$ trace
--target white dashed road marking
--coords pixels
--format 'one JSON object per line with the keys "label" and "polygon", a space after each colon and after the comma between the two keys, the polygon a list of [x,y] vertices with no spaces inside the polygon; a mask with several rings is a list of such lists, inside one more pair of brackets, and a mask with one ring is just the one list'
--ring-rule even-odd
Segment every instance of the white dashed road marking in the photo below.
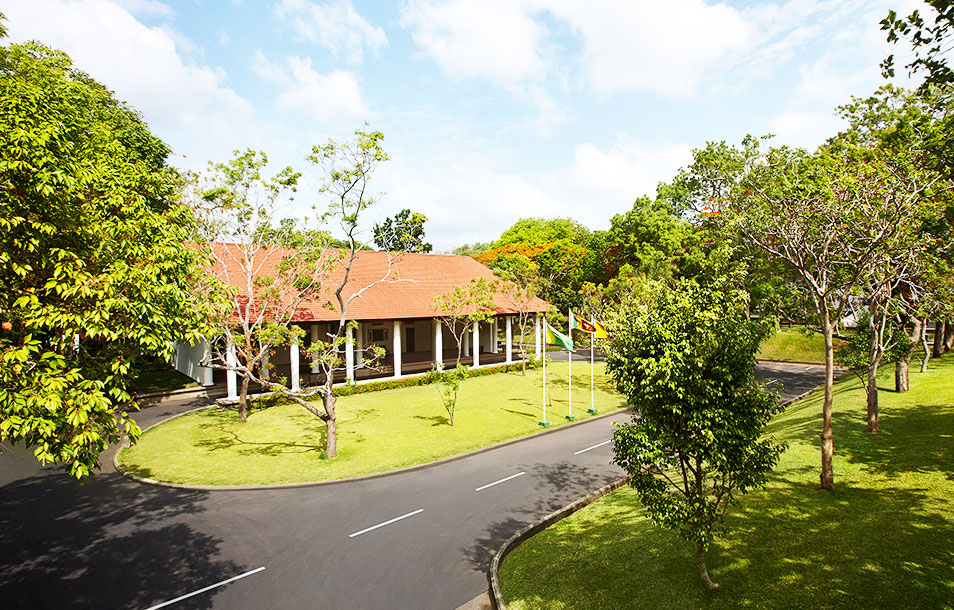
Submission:
{"label": "white dashed road marking", "polygon": [[188,598],[210,590],[265,570],[264,566],[260,567],[242,574],[206,587],[176,598],[150,607],[146,610],[156,610],[173,604]]}
{"label": "white dashed road marking", "polygon": [[584,449],[578,451],[573,454],[578,455],[591,450],[602,446],[612,442],[612,439],[600,443]]}
{"label": "white dashed road marking", "polygon": [[501,483],[505,482],[523,475],[527,473],[524,471],[510,476],[488,484],[482,486],[475,489],[478,492]]}
{"label": "white dashed road marking", "polygon": [[352,538],[382,527],[423,512],[422,508],[389,520],[353,533],[349,534],[349,538]]}

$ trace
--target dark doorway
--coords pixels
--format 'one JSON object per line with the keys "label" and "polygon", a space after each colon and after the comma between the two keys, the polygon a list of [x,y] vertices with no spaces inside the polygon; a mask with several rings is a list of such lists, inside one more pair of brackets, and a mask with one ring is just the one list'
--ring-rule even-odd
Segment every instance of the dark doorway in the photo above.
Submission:
{"label": "dark doorway", "polygon": [[411,353],[416,351],[415,346],[415,329],[412,327],[408,327],[406,330],[405,352]]}

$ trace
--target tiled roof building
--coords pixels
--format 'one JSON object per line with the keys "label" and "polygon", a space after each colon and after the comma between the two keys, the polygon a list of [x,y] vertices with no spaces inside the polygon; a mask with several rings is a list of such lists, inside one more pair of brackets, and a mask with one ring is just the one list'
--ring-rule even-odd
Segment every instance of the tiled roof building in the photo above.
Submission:
{"label": "tiled roof building", "polygon": [[[496,278],[490,269],[470,257],[447,255],[403,253],[391,260],[391,272],[386,281],[373,286],[351,301],[346,312],[347,319],[358,322],[357,331],[352,334],[347,357],[348,366],[341,379],[355,380],[385,376],[398,377],[427,370],[437,361],[452,365],[457,359],[457,345],[436,307],[435,298],[446,294],[456,286],[466,287],[475,277],[492,281]],[[519,312],[504,293],[493,296],[496,312],[492,322],[481,324],[464,337],[463,362],[473,366],[495,362],[511,362],[514,358],[512,320]],[[343,268],[336,263],[321,284],[329,289],[316,298],[303,302],[296,310],[291,322],[306,329],[306,339],[316,340],[337,328],[339,313],[326,305],[335,301],[333,291],[343,276]],[[175,368],[206,385],[213,385],[225,377],[231,394],[235,386],[234,373],[208,369],[197,364],[210,353],[207,344],[178,347]],[[344,298],[386,276],[389,262],[388,252],[357,251]],[[293,345],[290,349],[280,350],[270,362],[295,386],[320,382],[318,371],[301,356],[299,346]],[[240,249],[232,244],[216,244],[217,275],[235,287],[240,301],[248,296]],[[272,276],[283,257],[295,254],[290,249],[272,248],[258,252],[255,267],[259,276]],[[358,354],[372,344],[385,348],[387,356],[372,369],[363,368]],[[522,305],[524,311],[544,313],[550,305],[535,298]],[[535,338],[535,351],[540,354],[540,340]],[[325,255],[336,256],[339,251],[326,251]]]}

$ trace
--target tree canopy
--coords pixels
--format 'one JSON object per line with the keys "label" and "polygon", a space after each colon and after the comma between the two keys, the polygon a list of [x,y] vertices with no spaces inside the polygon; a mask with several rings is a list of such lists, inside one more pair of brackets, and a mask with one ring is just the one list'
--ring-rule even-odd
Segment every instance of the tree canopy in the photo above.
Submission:
{"label": "tree canopy", "polygon": [[381,223],[375,225],[373,229],[375,244],[381,249],[387,249],[395,251],[418,253],[428,253],[432,251],[432,244],[424,242],[424,223],[428,220],[426,216],[420,213],[412,213],[410,209],[403,209],[392,218],[387,218]]}
{"label": "tree canopy", "polygon": [[31,445],[39,462],[60,462],[77,478],[93,473],[100,453],[124,433],[134,440],[140,430],[125,412],[133,406],[128,386],[136,357],[141,353],[169,355],[172,340],[189,341],[200,337],[209,306],[196,297],[206,261],[198,250],[185,245],[194,232],[191,210],[177,202],[178,175],[165,163],[170,149],[150,132],[139,114],[114,97],[110,91],[73,66],[68,55],[34,43],[3,47],[0,69],[0,319],[0,439]]}
{"label": "tree canopy", "polygon": [[763,436],[765,426],[777,409],[775,396],[764,393],[754,380],[755,352],[768,327],[764,323],[750,321],[745,314],[747,294],[720,280],[704,287],[691,280],[681,280],[670,285],[654,281],[643,291],[630,293],[621,303],[610,323],[611,342],[606,369],[635,412],[632,423],[620,425],[614,435],[614,460],[632,477],[630,482],[654,522],[678,531],[682,537],[696,544],[696,557],[701,578],[708,588],[718,587],[709,578],[704,557],[722,514],[738,494],[764,485],[783,448]]}

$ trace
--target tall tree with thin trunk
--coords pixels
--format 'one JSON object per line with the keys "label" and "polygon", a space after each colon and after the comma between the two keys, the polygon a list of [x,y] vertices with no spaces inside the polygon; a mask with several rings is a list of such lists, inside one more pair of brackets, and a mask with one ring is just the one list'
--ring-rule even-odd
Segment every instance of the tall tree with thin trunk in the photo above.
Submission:
{"label": "tall tree with thin trunk", "polygon": [[[206,229],[228,243],[218,243],[211,249],[221,274],[237,273],[237,277],[225,277],[227,283],[241,288],[235,293],[232,313],[220,320],[220,333],[227,340],[214,343],[208,366],[235,371],[242,379],[239,416],[243,418],[247,389],[251,383],[283,396],[307,410],[325,423],[325,458],[337,458],[337,417],[333,387],[336,373],[344,369],[348,325],[347,310],[351,302],[379,283],[399,281],[392,273],[397,254],[388,253],[379,277],[362,286],[355,286],[351,273],[358,254],[371,240],[363,241],[359,229],[364,213],[378,198],[368,192],[369,180],[378,166],[389,158],[381,146],[381,132],[357,130],[353,140],[341,143],[332,140],[313,148],[308,160],[323,170],[319,196],[327,199],[327,206],[319,217],[319,227],[334,225],[344,237],[344,247],[326,231],[307,227],[292,220],[279,220],[282,197],[297,183],[298,175],[288,167],[269,180],[260,175],[268,161],[263,154],[250,151],[236,156],[231,162],[214,166],[210,183],[200,190],[202,203],[211,204],[206,213]],[[302,342],[303,328],[293,323],[303,307],[314,302],[324,303],[339,315],[331,333],[299,351],[325,375],[321,385],[300,389],[294,381],[272,375],[267,361],[276,348]],[[368,364],[383,353],[380,349],[358,356]],[[319,396],[321,407],[312,403]]]}
{"label": "tall tree with thin trunk", "polygon": [[825,347],[825,385],[822,409],[820,489],[834,490],[832,411],[834,372],[834,334],[860,281],[879,262],[879,255],[890,246],[898,233],[903,213],[923,197],[922,188],[901,189],[897,181],[889,179],[891,171],[878,151],[844,142],[834,142],[811,155],[804,152],[783,147],[754,155],[748,172],[730,201],[717,206],[725,218],[725,226],[773,257],[787,262],[814,306]]}

